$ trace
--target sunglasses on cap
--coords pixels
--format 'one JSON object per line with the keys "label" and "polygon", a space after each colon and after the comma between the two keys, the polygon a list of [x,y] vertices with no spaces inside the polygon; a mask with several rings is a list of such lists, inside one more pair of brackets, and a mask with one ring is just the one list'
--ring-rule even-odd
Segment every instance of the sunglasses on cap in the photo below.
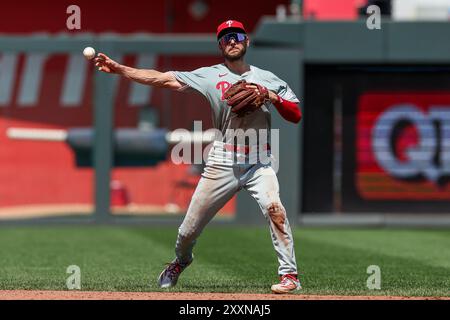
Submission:
{"label": "sunglasses on cap", "polygon": [[219,39],[219,43],[223,44],[221,45],[227,45],[233,38],[235,41],[236,42],[242,42],[247,39],[247,35],[244,33],[230,33],[226,34]]}

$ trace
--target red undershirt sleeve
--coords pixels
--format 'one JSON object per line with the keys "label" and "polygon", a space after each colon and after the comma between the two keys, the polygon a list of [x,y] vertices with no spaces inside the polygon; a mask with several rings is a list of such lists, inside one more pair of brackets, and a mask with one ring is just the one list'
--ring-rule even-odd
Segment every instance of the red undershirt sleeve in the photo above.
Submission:
{"label": "red undershirt sleeve", "polygon": [[279,96],[278,97],[278,101],[274,103],[273,103],[276,108],[282,117],[286,120],[294,123],[298,123],[301,119],[302,117],[302,113],[298,104],[287,100],[285,100]]}

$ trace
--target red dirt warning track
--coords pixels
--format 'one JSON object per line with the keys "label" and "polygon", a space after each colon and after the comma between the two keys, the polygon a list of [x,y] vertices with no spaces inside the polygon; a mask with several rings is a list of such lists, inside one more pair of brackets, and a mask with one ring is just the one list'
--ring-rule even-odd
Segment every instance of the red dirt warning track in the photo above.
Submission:
{"label": "red dirt warning track", "polygon": [[0,292],[0,300],[450,300],[450,297],[417,297],[395,296],[340,296],[308,295],[294,294],[286,295],[264,294],[228,293],[191,293],[157,292],[108,292],[86,291],[45,291],[23,290],[5,290]]}

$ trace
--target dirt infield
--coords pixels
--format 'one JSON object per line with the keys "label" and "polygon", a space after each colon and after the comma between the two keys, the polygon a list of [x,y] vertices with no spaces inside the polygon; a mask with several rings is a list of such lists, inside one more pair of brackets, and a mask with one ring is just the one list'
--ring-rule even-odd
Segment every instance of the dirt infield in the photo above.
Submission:
{"label": "dirt infield", "polygon": [[107,292],[85,291],[50,291],[6,290],[0,292],[0,300],[450,300],[450,297],[422,297],[388,296],[335,296],[290,294],[292,295],[258,294],[232,293],[181,293],[159,292]]}

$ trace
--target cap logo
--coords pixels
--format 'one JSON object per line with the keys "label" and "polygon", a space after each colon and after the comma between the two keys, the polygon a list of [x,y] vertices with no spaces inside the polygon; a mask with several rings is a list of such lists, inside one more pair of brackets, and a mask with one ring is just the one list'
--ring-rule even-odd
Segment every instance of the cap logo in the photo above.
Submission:
{"label": "cap logo", "polygon": [[226,24],[229,26],[227,27],[231,27],[232,23],[233,25],[233,20],[229,20],[227,22],[226,20]]}

